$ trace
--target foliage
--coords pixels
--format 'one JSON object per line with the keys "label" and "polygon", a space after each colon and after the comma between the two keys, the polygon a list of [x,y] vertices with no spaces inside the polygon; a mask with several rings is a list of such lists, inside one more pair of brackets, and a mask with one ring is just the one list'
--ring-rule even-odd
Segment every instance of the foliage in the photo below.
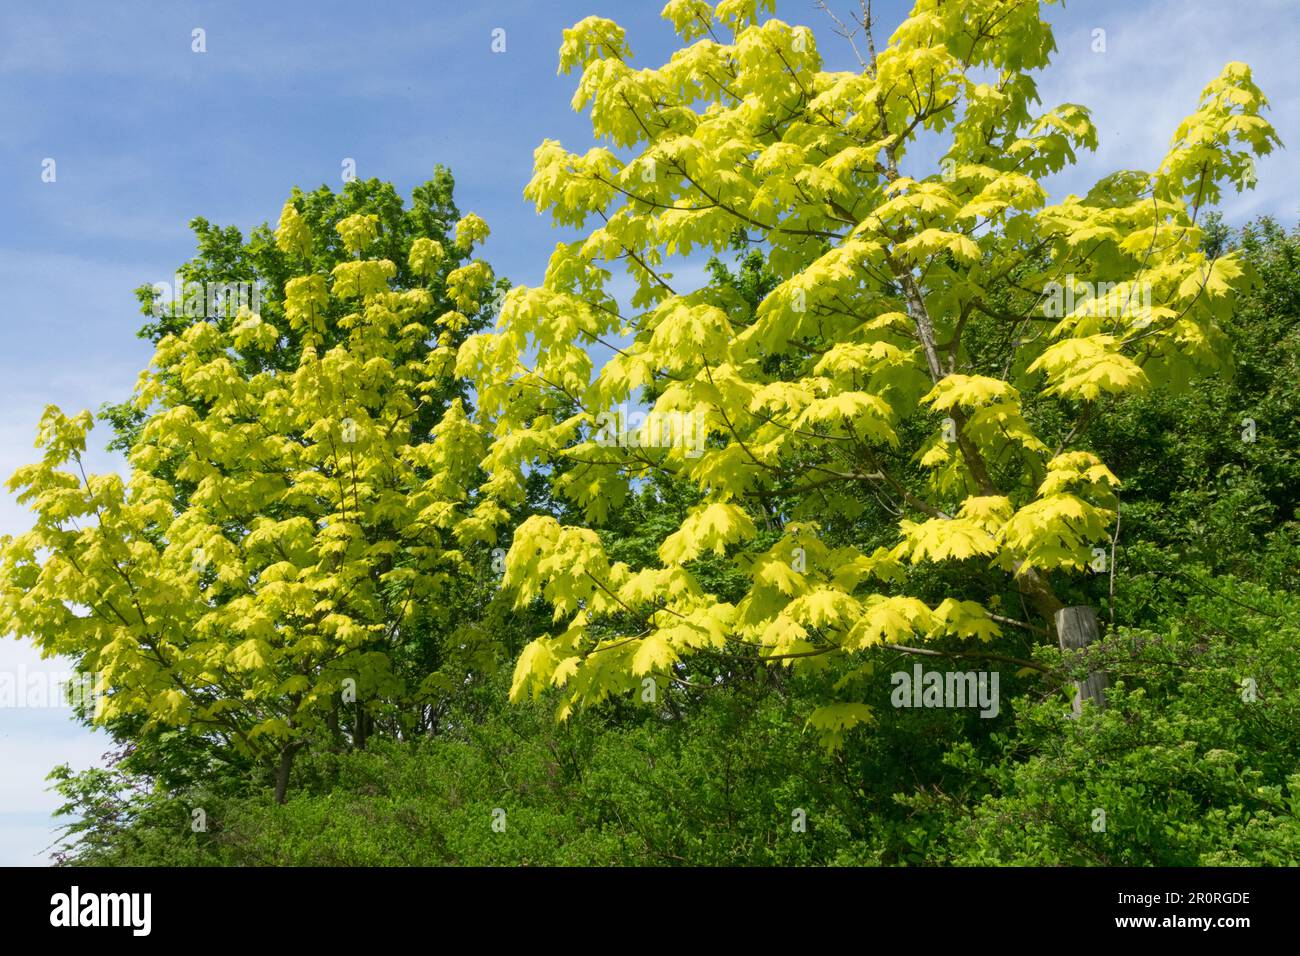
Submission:
{"label": "foliage", "polygon": [[465,548],[493,538],[484,518],[460,520],[481,450],[466,417],[463,386],[450,375],[456,348],[482,322],[494,275],[471,251],[487,230],[474,215],[461,220],[450,240],[436,216],[452,212],[449,175],[416,190],[415,205],[405,213],[389,186],[353,184],[340,198],[324,190],[286,202],[274,237],[262,228],[244,245],[237,234],[196,223],[203,258],[188,270],[199,277],[231,263],[269,284],[261,312],[169,315],[144,330],[157,344],[151,365],[141,376],[128,413],[115,412],[131,475],[87,475],[80,465],[92,416],[47,408],[40,425],[41,462],[19,469],[8,485],[37,516],[31,532],[0,542],[0,626],[51,654],[68,655],[100,685],[93,719],[139,735],[182,726],[226,752],[277,765],[282,795],[294,754],[309,742],[344,738],[360,746],[375,721],[395,735],[421,732],[457,679],[491,659],[484,631],[459,627],[447,597],[470,590],[484,572]]}
{"label": "foliage", "polygon": [[[1228,235],[1224,242],[1238,248],[1258,276],[1258,285],[1224,324],[1232,345],[1235,375],[1206,380],[1178,396],[1158,393],[1136,396],[1107,410],[1092,426],[1089,434],[1124,479],[1120,565],[1135,561],[1161,568],[1182,562],[1198,562],[1219,572],[1253,577],[1265,569],[1260,563],[1271,552],[1282,553],[1300,515],[1300,459],[1294,433],[1300,410],[1300,289],[1295,282],[1300,254],[1300,232],[1285,230],[1267,218]],[[1297,567],[1273,563],[1270,581],[1274,587],[1296,592],[1300,587]],[[1145,557],[1123,546],[1128,539],[1160,549],[1166,560]]]}
{"label": "foliage", "polygon": [[992,762],[967,742],[957,742],[945,759],[963,781],[954,791],[924,790],[899,798],[923,820],[913,838],[930,863],[968,865],[1037,865],[1170,866],[1295,865],[1300,859],[1300,773],[1300,701],[1295,694],[1300,668],[1295,651],[1300,625],[1294,598],[1231,579],[1212,579],[1201,569],[1193,569],[1186,587],[1166,589],[1166,630],[1120,628],[1095,657],[1118,681],[1108,694],[1108,707],[1071,721],[1055,699],[1020,702],[1014,729],[996,737],[1000,752]]}
{"label": "foliage", "polygon": [[[1190,589],[1170,593],[1170,631],[1122,630],[1098,653],[1117,677],[1108,709],[1071,721],[1059,695],[1026,694],[1009,704],[1016,720],[995,730],[947,711],[890,711],[873,734],[832,753],[813,747],[803,721],[826,688],[777,674],[729,685],[693,701],[686,717],[624,709],[584,713],[557,725],[541,703],[504,704],[504,677],[460,698],[450,732],[412,744],[380,743],[365,752],[315,755],[302,761],[306,784],[280,808],[262,796],[222,797],[198,789],[183,800],[137,802],[129,826],[106,826],[98,816],[75,862],[91,865],[996,865],[1294,865],[1300,858],[1297,811],[1300,710],[1293,690],[1300,673],[1294,648],[1300,621],[1290,597],[1222,579],[1259,610],[1245,611],[1234,598]],[[187,824],[194,807],[205,807],[210,831],[193,834]],[[1243,674],[1257,680],[1257,700],[1243,701]],[[117,806],[111,800],[81,794],[82,806]],[[81,779],[86,791],[104,783],[98,771]],[[1096,808],[1106,811],[1104,833],[1093,829]],[[506,810],[504,831],[491,827],[498,808]],[[802,810],[807,830],[794,828]]]}
{"label": "foliage", "polygon": [[[41,423],[42,458],[11,482],[37,514],[32,532],[0,543],[0,626],[107,679],[96,713],[119,745],[109,768],[52,774],[70,821],[59,859],[89,865],[1248,865],[1298,862],[1300,463],[1296,453],[1300,235],[1265,219],[1234,230],[1209,210],[1277,143],[1248,67],[1227,64],[1154,171],[1125,171],[1051,205],[1040,182],[1097,142],[1086,109],[1071,103],[1038,112],[1034,75],[1054,49],[1040,2],[920,0],[888,42],[866,46],[861,71],[825,72],[812,30],[761,17],[764,0],[673,0],[663,9],[684,43],[660,69],[634,69],[622,28],[592,16],[565,33],[560,59],[602,144],[580,156],[549,140],[538,149],[527,197],[580,237],[557,245],[541,287],[509,290],[473,252],[488,226],[456,211],[446,170],[404,202],[383,182],[291,195],[277,227],[243,235],[195,219],[200,254],[180,270],[184,283],[265,282],[261,311],[156,311],[152,289],[139,290],[156,356],[131,401],[102,410],[132,468],[129,482],[79,470],[91,419],[50,409]],[[918,664],[995,673],[1001,680],[997,709],[901,706],[894,686]],[[1098,607],[1106,636],[1070,659],[1055,648],[1053,613],[1067,603]],[[1069,717],[1073,680],[1098,669],[1111,677],[1106,706]],[[607,427],[618,406],[702,430]],[[943,145],[936,170],[916,162],[920,140]],[[632,277],[631,302],[614,297],[616,262]]]}
{"label": "foliage", "polygon": [[[989,641],[1009,625],[1051,634],[1055,612],[1082,592],[1095,549],[1113,538],[1120,478],[1095,451],[1083,427],[1110,402],[1226,369],[1223,323],[1249,278],[1238,251],[1207,255],[1198,216],[1277,142],[1248,66],[1230,62],[1207,87],[1156,171],[1120,173],[1051,205],[1040,182],[1098,142],[1086,108],[1067,103],[1037,115],[1034,71],[1047,65],[1054,40],[1039,3],[999,0],[959,5],[919,0],[908,19],[853,72],[826,72],[812,31],[763,17],[752,2],[672,2],[663,10],[686,44],[658,69],[634,69],[625,32],[613,21],[591,16],[565,32],[559,68],[581,74],[572,106],[589,115],[598,146],[580,155],[549,139],[538,147],[526,197],[582,238],[557,245],[540,288],[515,287],[505,299],[497,330],[469,337],[456,360],[480,399],[472,421],[487,443],[482,507],[519,505],[530,473],[547,473],[574,516],[535,515],[515,528],[504,583],[521,608],[539,600],[552,609],[557,628],[533,641],[518,659],[512,697],[563,687],[560,715],[676,677],[689,678],[694,655],[727,650],[798,670],[843,667],[882,645],[948,639]],[[645,565],[614,560],[595,531],[652,472],[695,487],[699,498]],[[669,272],[671,259],[738,246],[759,250],[772,287],[748,298],[734,279],[691,289]],[[645,401],[660,420],[696,416],[708,440],[603,442],[598,427],[608,408]],[[743,593],[729,600],[701,586],[696,562],[726,556],[748,577]],[[826,534],[831,516],[857,517],[870,496],[884,501],[894,533]],[[819,721],[837,732],[870,719],[869,707],[835,704]],[[942,142],[939,168],[923,173],[910,154],[922,136]],[[621,262],[634,285],[629,309],[610,293],[611,268]],[[997,612],[1020,599],[1029,621]],[[601,366],[592,359],[596,345],[611,350]]]}

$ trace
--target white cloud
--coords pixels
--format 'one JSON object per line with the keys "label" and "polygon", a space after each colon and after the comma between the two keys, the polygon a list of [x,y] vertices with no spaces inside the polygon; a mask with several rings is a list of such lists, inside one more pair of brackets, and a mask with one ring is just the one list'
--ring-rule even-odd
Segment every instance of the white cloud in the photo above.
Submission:
{"label": "white cloud", "polygon": [[[1048,182],[1053,195],[1084,191],[1098,179],[1118,169],[1155,169],[1163,157],[1178,123],[1196,109],[1201,91],[1229,61],[1246,61],[1274,109],[1267,115],[1285,143],[1300,145],[1300,113],[1292,105],[1300,101],[1300,73],[1294,66],[1295,51],[1300,45],[1300,23],[1294,0],[1260,0],[1245,10],[1242,5],[1211,0],[1156,0],[1143,6],[1100,4],[1048,8],[1059,50],[1039,83],[1045,108],[1064,102],[1080,103],[1092,109],[1100,140],[1096,154],[1081,154],[1079,165]],[[1292,220],[1299,211],[1293,183],[1298,168],[1293,153],[1276,152],[1259,164],[1257,189],[1242,196],[1229,189],[1221,205],[1230,222],[1267,212]],[[1093,52],[1093,29],[1106,30],[1106,52]]]}

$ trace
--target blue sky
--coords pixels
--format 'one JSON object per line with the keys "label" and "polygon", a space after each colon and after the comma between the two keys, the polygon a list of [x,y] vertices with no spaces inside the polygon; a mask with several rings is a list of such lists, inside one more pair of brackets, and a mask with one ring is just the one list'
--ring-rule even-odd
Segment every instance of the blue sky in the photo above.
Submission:
{"label": "blue sky", "polygon": [[[526,0],[343,2],[82,2],[8,5],[0,13],[0,281],[7,295],[0,317],[0,478],[31,459],[35,424],[47,403],[73,411],[126,397],[150,352],[134,335],[142,320],[131,290],[142,284],[168,280],[194,249],[186,221],[195,216],[246,230],[275,217],[291,186],[339,185],[343,158],[355,158],[358,176],[391,180],[406,196],[439,162],[454,170],[459,208],[484,215],[494,230],[484,253],[499,272],[522,284],[539,281],[557,235],[522,197],[535,145],[552,137],[579,151],[590,146],[590,127],[568,108],[576,79],[555,74],[562,29],[593,13],[624,24],[639,65],[659,65],[673,48],[672,30],[657,16],[663,0]],[[1300,0],[1086,0],[1050,10],[1060,51],[1039,82],[1045,104],[1080,102],[1093,108],[1101,139],[1099,151],[1048,184],[1055,195],[1081,190],[1110,170],[1155,167],[1178,120],[1193,110],[1201,89],[1229,59],[1248,61],[1273,105],[1272,119],[1285,143],[1300,146],[1300,73],[1293,62],[1300,45]],[[74,724],[64,709],[0,708],[0,864],[39,865],[53,836],[45,774],[59,761],[85,768],[99,759],[109,740]],[[1294,153],[1282,152],[1260,164],[1258,190],[1223,205],[1230,222],[1267,212],[1293,224],[1300,216]],[[810,0],[779,1],[778,17],[812,26],[833,67],[851,68],[851,54]],[[63,669],[23,644],[0,637],[0,674]],[[24,530],[24,512],[0,493],[0,534]],[[876,0],[884,34],[902,18],[906,3]],[[98,451],[88,462],[95,471],[121,466]],[[191,52],[193,29],[206,30],[207,53]],[[41,182],[42,160],[56,160],[56,182]],[[492,30],[505,29],[506,52],[492,52]],[[1092,30],[1106,29],[1106,52],[1092,50]],[[857,0],[832,0],[832,8],[844,15]]]}

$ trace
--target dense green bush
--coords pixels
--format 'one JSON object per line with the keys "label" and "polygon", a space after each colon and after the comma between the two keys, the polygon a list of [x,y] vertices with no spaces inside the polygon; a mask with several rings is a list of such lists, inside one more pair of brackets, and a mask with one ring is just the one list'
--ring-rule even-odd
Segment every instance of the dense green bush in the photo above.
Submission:
{"label": "dense green bush", "polygon": [[1188,575],[1188,587],[1171,589],[1168,602],[1186,601],[1181,609],[1172,608],[1161,630],[1118,628],[1098,651],[1097,661],[1113,675],[1107,709],[1072,720],[1058,698],[1018,702],[1014,727],[994,738],[1000,753],[992,763],[967,742],[956,743],[945,759],[966,781],[957,790],[900,795],[899,800],[917,811],[928,861],[936,863],[1042,865],[1259,865],[1300,863],[1300,656],[1300,609],[1292,597],[1198,570]]}

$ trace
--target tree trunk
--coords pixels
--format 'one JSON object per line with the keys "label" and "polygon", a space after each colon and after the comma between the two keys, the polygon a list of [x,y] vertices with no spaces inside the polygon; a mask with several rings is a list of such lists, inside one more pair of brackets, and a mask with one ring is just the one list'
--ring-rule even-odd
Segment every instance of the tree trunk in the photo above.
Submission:
{"label": "tree trunk", "polygon": [[1063,603],[1056,595],[1046,577],[1034,568],[1026,569],[1016,566],[1014,581],[1026,604],[1050,626],[1056,621],[1059,611],[1064,607]]}
{"label": "tree trunk", "polygon": [[286,800],[290,774],[294,758],[299,744],[286,744],[281,751],[275,779],[275,803],[284,804]]}
{"label": "tree trunk", "polygon": [[331,710],[326,714],[325,721],[331,736],[331,750],[337,753],[341,751],[342,747],[342,735],[340,727],[339,714],[339,706],[336,699]]}
{"label": "tree trunk", "polygon": [[365,750],[368,737],[368,715],[358,702],[357,709],[357,714],[355,724],[354,743],[356,750]]}
{"label": "tree trunk", "polygon": [[[1063,651],[1076,653],[1068,656],[1076,657],[1099,638],[1099,629],[1095,611],[1091,606],[1062,607],[1056,614],[1055,621],[1060,646]],[[1105,708],[1104,690],[1108,685],[1107,675],[1100,671],[1091,671],[1083,681],[1076,681],[1076,691],[1073,701],[1073,713],[1075,717],[1081,716],[1084,699],[1090,700],[1099,708]]]}

